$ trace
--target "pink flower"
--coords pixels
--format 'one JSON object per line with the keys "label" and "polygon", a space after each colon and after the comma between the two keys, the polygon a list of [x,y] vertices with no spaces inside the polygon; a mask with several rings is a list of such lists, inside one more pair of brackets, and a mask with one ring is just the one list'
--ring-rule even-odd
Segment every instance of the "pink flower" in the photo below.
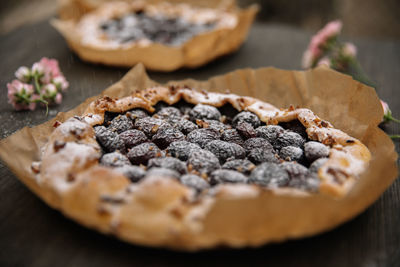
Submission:
{"label": "pink flower", "polygon": [[331,61],[328,57],[324,57],[318,61],[317,65],[320,66],[324,65],[328,67],[331,67]]}
{"label": "pink flower", "polygon": [[17,80],[13,80],[12,82],[7,84],[8,91],[8,95],[12,94],[13,95],[18,95],[25,94],[29,95],[33,94],[33,86],[29,84],[23,83],[21,81]]}
{"label": "pink flower", "polygon": [[384,116],[389,116],[391,115],[391,111],[388,104],[384,101],[382,100],[380,100],[384,113]]}
{"label": "pink flower", "polygon": [[58,91],[55,85],[53,84],[48,84],[43,88],[44,92],[43,94],[47,95],[46,96],[51,98],[55,96],[58,92]]}
{"label": "pink flower", "polygon": [[312,67],[317,60],[322,54],[324,48],[329,40],[337,36],[341,32],[342,26],[342,21],[337,20],[328,23],[328,24],[315,35],[312,38],[306,51],[303,55],[303,67],[307,68]]}
{"label": "pink flower", "polygon": [[342,23],[340,20],[336,20],[331,22],[330,22],[322,29],[318,32],[318,35],[321,35],[321,39],[322,39],[325,41],[330,38],[334,37],[340,34],[342,27]]}
{"label": "pink flower", "polygon": [[32,67],[32,73],[38,75],[43,75],[44,73],[44,66],[41,64],[37,62],[33,64]]}
{"label": "pink flower", "polygon": [[22,66],[23,67],[19,67],[17,71],[16,70],[15,75],[20,81],[25,82],[29,82],[30,78],[31,78],[31,74],[29,68]]}
{"label": "pink flower", "polygon": [[8,92],[8,102],[17,110],[22,110],[27,109],[34,110],[39,102],[40,102],[47,106],[47,104],[53,102],[58,104],[62,102],[62,96],[61,92],[66,90],[70,85],[63,75],[59,67],[58,61],[55,59],[51,59],[44,57],[40,61],[33,64],[31,69],[24,66],[18,68],[14,75],[19,79],[7,84]]}
{"label": "pink flower", "polygon": [[34,92],[33,87],[32,85],[23,83],[21,81],[17,80],[13,80],[12,82],[7,84],[8,92],[8,103],[12,104],[14,108],[14,109],[19,110],[30,109],[34,109],[36,105],[31,105],[31,98]]}
{"label": "pink flower", "polygon": [[355,45],[351,43],[345,43],[342,50],[343,55],[350,57],[355,57],[357,53],[357,49]]}
{"label": "pink flower", "polygon": [[69,83],[68,82],[65,78],[65,77],[61,75],[56,77],[53,80],[53,82],[59,90],[64,91],[69,87]]}
{"label": "pink flower", "polygon": [[41,79],[42,82],[45,83],[50,83],[52,79],[61,75],[61,72],[59,68],[58,61],[55,59],[49,59],[45,57],[40,60],[39,64],[43,66],[44,70],[44,75]]}
{"label": "pink flower", "polygon": [[55,97],[55,101],[57,104],[61,104],[62,100],[62,94],[61,93],[57,93],[57,95]]}

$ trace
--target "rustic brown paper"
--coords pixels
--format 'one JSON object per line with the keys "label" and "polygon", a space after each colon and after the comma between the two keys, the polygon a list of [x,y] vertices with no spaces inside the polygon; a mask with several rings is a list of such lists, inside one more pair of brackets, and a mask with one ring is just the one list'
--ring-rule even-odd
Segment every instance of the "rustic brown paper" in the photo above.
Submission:
{"label": "rustic brown paper", "polygon": [[[199,233],[186,233],[179,244],[168,244],[169,247],[184,249],[196,249],[224,245],[236,247],[261,245],[265,243],[309,236],[331,229],[361,213],[378,198],[397,176],[396,154],[392,140],[381,130],[377,126],[381,120],[383,112],[374,89],[355,81],[350,77],[323,67],[313,70],[305,71],[286,71],[273,68],[249,69],[239,70],[204,81],[187,80],[168,83],[171,84],[184,84],[199,89],[222,92],[229,88],[233,93],[255,97],[279,107],[287,107],[291,104],[309,108],[322,118],[328,120],[336,127],[361,140],[371,150],[372,158],[369,166],[351,191],[344,198],[336,199],[322,195],[301,196],[297,195],[278,195],[266,192],[255,198],[233,199],[218,200],[208,213],[203,223],[203,230]],[[64,121],[71,116],[82,114],[90,102],[97,97],[92,97],[74,109],[66,113],[59,113],[56,118],[33,128],[26,127],[0,142],[0,156],[21,181],[42,198],[32,176],[30,169],[32,161],[39,160],[40,149],[46,142],[52,131],[55,120]],[[158,84],[149,79],[142,64],[135,67],[119,82],[106,89],[101,95],[107,95],[113,97],[125,97],[135,90],[153,86]]]}
{"label": "rustic brown paper", "polygon": [[[107,65],[116,66],[131,67],[138,63],[143,63],[147,69],[162,71],[172,71],[184,67],[195,68],[203,65],[223,55],[236,51],[245,40],[247,36],[248,32],[258,10],[258,5],[253,5],[245,9],[240,9],[236,6],[234,1],[200,1],[196,5],[196,1],[171,1],[178,3],[188,3],[192,5],[213,8],[221,8],[228,9],[238,16],[238,25],[231,29],[218,29],[195,36],[190,40],[179,46],[168,46],[157,43],[152,43],[148,46],[144,47],[132,46],[125,49],[100,49],[87,45],[82,45],[79,36],[75,31],[75,26],[80,17],[87,13],[106,1],[70,0],[61,1],[60,16],[61,20],[54,20],[50,23],[63,35],[71,49],[77,53],[83,60]],[[159,0],[147,1],[153,3],[161,2]]]}

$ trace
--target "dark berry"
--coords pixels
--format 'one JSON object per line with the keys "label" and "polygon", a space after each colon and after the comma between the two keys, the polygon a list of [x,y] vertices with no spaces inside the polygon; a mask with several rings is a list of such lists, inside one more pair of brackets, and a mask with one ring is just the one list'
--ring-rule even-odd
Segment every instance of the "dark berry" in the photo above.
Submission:
{"label": "dark berry", "polygon": [[164,168],[171,169],[180,173],[180,174],[184,174],[188,172],[187,171],[186,164],[178,159],[177,158],[167,157],[164,157],[160,158],[154,158],[149,160],[147,167],[150,168],[155,167],[159,167]]}
{"label": "dark berry", "polygon": [[150,117],[147,117],[140,119],[135,122],[135,128],[142,131],[150,138],[157,132],[159,127],[166,122],[163,121],[163,120]]}
{"label": "dark berry", "polygon": [[180,182],[184,185],[195,189],[199,192],[209,188],[210,187],[209,183],[202,178],[196,175],[192,174],[188,174],[180,177]]}
{"label": "dark berry", "polygon": [[141,164],[147,165],[148,161],[152,158],[158,157],[162,156],[162,152],[160,150],[155,144],[151,143],[144,143],[134,147],[129,151],[127,155],[132,164],[138,165]]}
{"label": "dark berry", "polygon": [[233,170],[219,169],[221,170],[216,170],[211,173],[210,178],[210,184],[213,185],[224,183],[247,183],[248,179],[246,176],[239,172]]}
{"label": "dark berry", "polygon": [[273,151],[274,152],[273,146],[266,140],[265,139],[256,137],[257,138],[251,138],[245,141],[243,146],[248,154],[250,152],[254,149],[257,148],[262,148],[269,151]]}
{"label": "dark berry", "polygon": [[293,162],[285,162],[281,164],[281,167],[287,171],[290,177],[290,182],[289,180],[288,186],[291,187],[305,190],[314,191],[318,188],[319,182],[317,177],[310,174],[307,168],[297,163]]}
{"label": "dark berry", "polygon": [[284,130],[281,126],[275,125],[268,125],[266,126],[262,126],[257,128],[256,131],[257,137],[260,137],[265,139],[271,143],[274,146],[278,138],[284,131]]}
{"label": "dark berry", "polygon": [[215,130],[221,133],[222,133],[226,130],[231,129],[232,127],[221,122],[216,120],[196,120],[197,125],[202,128],[207,128]]}
{"label": "dark berry", "polygon": [[203,119],[215,120],[219,120],[220,116],[221,118],[221,114],[218,110],[218,109],[214,107],[209,105],[197,104],[189,113],[190,117],[192,121],[196,121],[196,119],[205,120]]}
{"label": "dark berry", "polygon": [[251,161],[244,159],[237,159],[235,160],[231,160],[226,162],[222,167],[224,169],[228,169],[237,171],[247,175],[249,175],[254,168],[256,167]]}
{"label": "dark berry", "polygon": [[256,165],[261,163],[266,162],[278,163],[279,161],[277,155],[271,150],[270,150],[263,148],[255,148],[251,150],[248,155],[248,159],[251,161]]}
{"label": "dark berry", "polygon": [[126,116],[132,120],[134,123],[137,120],[144,118],[149,116],[147,112],[141,109],[135,109],[128,111],[126,114]]}
{"label": "dark berry", "polygon": [[221,135],[221,139],[224,141],[232,143],[235,143],[239,145],[243,146],[244,142],[242,138],[239,134],[236,129],[228,129],[230,130],[225,130]]}
{"label": "dark berry", "polygon": [[316,160],[310,165],[309,170],[312,173],[318,173],[318,171],[328,160],[328,158],[320,158]]}
{"label": "dark berry", "polygon": [[167,150],[171,155],[172,156],[184,161],[186,161],[189,157],[189,156],[192,151],[202,149],[196,144],[185,141],[177,141],[172,143],[168,146]]}
{"label": "dark berry", "polygon": [[129,159],[124,155],[119,152],[111,152],[113,153],[108,153],[103,155],[100,160],[100,163],[105,166],[112,167],[116,167],[126,165],[130,165]]}
{"label": "dark berry", "polygon": [[154,115],[155,118],[166,119],[167,119],[170,117],[181,117],[182,115],[182,114],[179,109],[178,109],[174,107],[164,107]]}
{"label": "dark berry", "polygon": [[279,165],[274,163],[266,162],[256,167],[252,172],[249,179],[249,182],[263,186],[270,187],[281,187],[287,185],[290,179],[288,173]]}
{"label": "dark berry", "polygon": [[109,130],[106,127],[102,126],[97,126],[93,129],[95,129],[96,139],[106,152],[113,152],[117,150],[124,151],[125,149],[124,142],[119,137],[117,133]]}
{"label": "dark berry", "polygon": [[133,122],[127,116],[123,115],[119,115],[112,120],[108,128],[109,128],[109,130],[119,133],[129,130],[133,128]]}
{"label": "dark berry", "polygon": [[279,155],[282,159],[289,161],[293,161],[302,162],[304,157],[304,153],[302,149],[298,147],[291,146],[287,146],[285,147],[284,147],[280,150]]}
{"label": "dark berry", "polygon": [[121,173],[131,180],[131,182],[137,182],[141,180],[146,174],[146,171],[141,168],[142,167],[129,165],[125,165],[120,167],[114,168],[114,170],[119,172]]}
{"label": "dark berry", "polygon": [[149,140],[148,139],[144,133],[138,130],[136,130],[132,129],[134,130],[129,130],[119,134],[119,138],[123,141],[126,149],[129,149],[137,145],[145,142]]}
{"label": "dark berry", "polygon": [[253,128],[256,128],[260,126],[261,122],[258,116],[252,112],[244,111],[239,113],[233,118],[232,124],[235,128],[240,122],[245,122],[251,124]]}
{"label": "dark berry", "polygon": [[292,180],[295,179],[305,180],[309,173],[307,168],[300,164],[295,162],[284,162],[279,165],[288,173],[289,176]]}
{"label": "dark berry", "polygon": [[284,147],[288,146],[303,147],[305,140],[302,136],[294,132],[286,131],[280,135],[279,136],[277,139],[274,147],[278,149],[278,150]]}
{"label": "dark berry", "polygon": [[306,129],[302,123],[298,120],[292,120],[292,121],[280,123],[280,124],[283,128],[293,132],[295,132],[299,134],[304,138],[306,139],[308,135],[307,136]]}
{"label": "dark berry", "polygon": [[219,160],[218,159],[214,154],[207,150],[199,149],[200,150],[196,150],[191,153],[187,162],[188,167],[188,171],[195,170],[201,174],[205,173],[208,174],[215,170],[220,168]]}
{"label": "dark berry", "polygon": [[162,124],[158,129],[157,134],[153,135],[152,140],[159,148],[164,149],[168,147],[171,142],[183,140],[185,138],[184,134],[175,128],[168,124]]}
{"label": "dark berry", "polygon": [[172,125],[172,126],[176,128],[180,131],[185,134],[187,134],[193,131],[194,130],[198,129],[198,126],[191,121],[185,119],[181,117],[172,116],[167,119],[168,123]]}
{"label": "dark berry", "polygon": [[198,129],[191,132],[187,135],[187,140],[192,143],[195,143],[203,147],[209,142],[211,141],[220,139],[220,135],[221,136],[219,132],[212,129],[204,128],[202,129]]}
{"label": "dark berry", "polygon": [[145,178],[150,177],[163,177],[168,178],[179,179],[180,175],[178,172],[171,169],[165,168],[155,167],[148,170],[146,175]]}
{"label": "dark berry", "polygon": [[234,143],[230,143],[223,141],[219,140],[215,140],[206,144],[204,148],[207,150],[211,151],[214,155],[216,155],[222,165],[227,159],[232,158],[241,159],[245,157],[246,156],[246,152],[243,147]]}
{"label": "dark berry", "polygon": [[305,142],[304,147],[305,155],[308,161],[311,162],[312,162],[320,158],[324,158],[329,156],[329,147],[321,143],[313,141],[311,141],[306,143]]}
{"label": "dark berry", "polygon": [[242,121],[240,122],[238,122],[237,126],[236,124],[236,129],[241,136],[245,139],[253,138],[256,137],[256,132],[252,125],[249,123]]}

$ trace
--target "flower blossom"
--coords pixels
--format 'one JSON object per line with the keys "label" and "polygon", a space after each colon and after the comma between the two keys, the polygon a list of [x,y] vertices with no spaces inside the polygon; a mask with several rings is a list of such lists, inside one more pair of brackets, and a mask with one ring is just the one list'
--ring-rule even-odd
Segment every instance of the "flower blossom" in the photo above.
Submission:
{"label": "flower blossom", "polygon": [[351,43],[345,43],[343,46],[343,47],[342,51],[343,55],[350,57],[355,57],[357,53],[357,49],[355,45]]}
{"label": "flower blossom", "polygon": [[21,81],[24,82],[29,82],[31,78],[31,73],[29,69],[30,68],[24,67],[26,66],[22,66],[18,68],[19,69],[15,72],[15,76]]}
{"label": "flower blossom", "polygon": [[18,68],[14,75],[18,78],[7,84],[8,92],[8,102],[17,110],[28,110],[26,109],[35,110],[37,103],[43,103],[46,107],[46,111],[48,108],[48,104],[54,103],[59,104],[63,101],[62,92],[66,90],[69,86],[68,82],[65,78],[61,71],[57,60],[44,57],[39,62],[35,62],[30,69],[24,66]]}
{"label": "flower blossom", "polygon": [[18,80],[13,80],[12,82],[7,84],[8,92],[8,103],[12,104],[15,109],[18,110],[25,110],[27,109],[34,110],[36,106],[36,103],[32,103],[31,100],[34,92],[33,87],[32,85],[24,83]]}
{"label": "flower blossom", "polygon": [[391,114],[391,111],[388,104],[384,101],[382,100],[380,100],[384,113],[384,115],[388,115]]}
{"label": "flower blossom", "polygon": [[313,66],[316,62],[318,58],[322,56],[323,51],[327,45],[328,41],[340,34],[342,27],[342,23],[339,19],[334,21],[330,22],[322,29],[315,35],[313,36],[307,49],[303,56],[303,64],[302,64],[304,68],[309,68]]}
{"label": "flower blossom", "polygon": [[59,68],[58,61],[54,59],[49,59],[45,57],[41,59],[39,63],[43,68],[43,76],[41,77],[41,81],[44,83],[49,83],[55,78],[62,75],[60,70]]}
{"label": "flower blossom", "polygon": [[62,101],[62,94],[61,93],[57,93],[55,97],[55,103],[60,104]]}
{"label": "flower blossom", "polygon": [[331,61],[328,57],[324,57],[318,61],[317,66],[321,66],[324,65],[328,67],[331,67]]}
{"label": "flower blossom", "polygon": [[53,84],[50,83],[45,86],[44,86],[42,94],[47,98],[54,98],[58,92],[57,87]]}
{"label": "flower blossom", "polygon": [[69,83],[68,82],[65,78],[65,77],[61,75],[56,77],[55,77],[52,82],[54,83],[54,84],[59,90],[64,91],[69,87]]}

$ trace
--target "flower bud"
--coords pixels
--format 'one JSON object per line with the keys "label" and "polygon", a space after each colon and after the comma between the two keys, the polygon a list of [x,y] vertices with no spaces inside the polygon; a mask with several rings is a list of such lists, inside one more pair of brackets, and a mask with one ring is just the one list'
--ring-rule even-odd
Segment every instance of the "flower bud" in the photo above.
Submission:
{"label": "flower bud", "polygon": [[318,61],[317,65],[320,66],[324,65],[328,67],[331,67],[331,62],[330,58],[326,57],[324,57]]}
{"label": "flower bud", "polygon": [[44,73],[44,66],[40,63],[37,62],[33,64],[32,69],[32,73],[38,75],[43,75]]}
{"label": "flower bud", "polygon": [[380,100],[384,113],[384,116],[389,116],[391,115],[391,111],[388,104],[384,101],[382,100]]}
{"label": "flower bud", "polygon": [[57,93],[57,95],[55,97],[55,103],[60,104],[61,104],[62,100],[62,94],[61,93]]}
{"label": "flower bud", "polygon": [[69,84],[65,78],[65,77],[60,75],[60,76],[55,77],[53,80],[53,82],[59,90],[64,91],[68,88]]}
{"label": "flower bud", "polygon": [[50,98],[54,97],[57,93],[58,91],[55,85],[53,84],[48,84],[44,87],[45,93],[46,91],[46,96]]}
{"label": "flower bud", "polygon": [[30,109],[32,110],[36,107],[32,103],[31,99],[34,92],[33,87],[32,85],[23,83],[21,81],[17,80],[13,80],[12,82],[7,84],[8,92],[8,103],[12,104],[15,110],[19,110]]}
{"label": "flower bud", "polygon": [[25,82],[29,82],[31,77],[31,74],[29,68],[22,66],[23,67],[19,67],[17,71],[16,70],[15,75],[20,81]]}
{"label": "flower bud", "polygon": [[346,56],[354,58],[355,57],[357,53],[357,49],[355,45],[351,43],[345,43],[342,50],[343,55]]}

